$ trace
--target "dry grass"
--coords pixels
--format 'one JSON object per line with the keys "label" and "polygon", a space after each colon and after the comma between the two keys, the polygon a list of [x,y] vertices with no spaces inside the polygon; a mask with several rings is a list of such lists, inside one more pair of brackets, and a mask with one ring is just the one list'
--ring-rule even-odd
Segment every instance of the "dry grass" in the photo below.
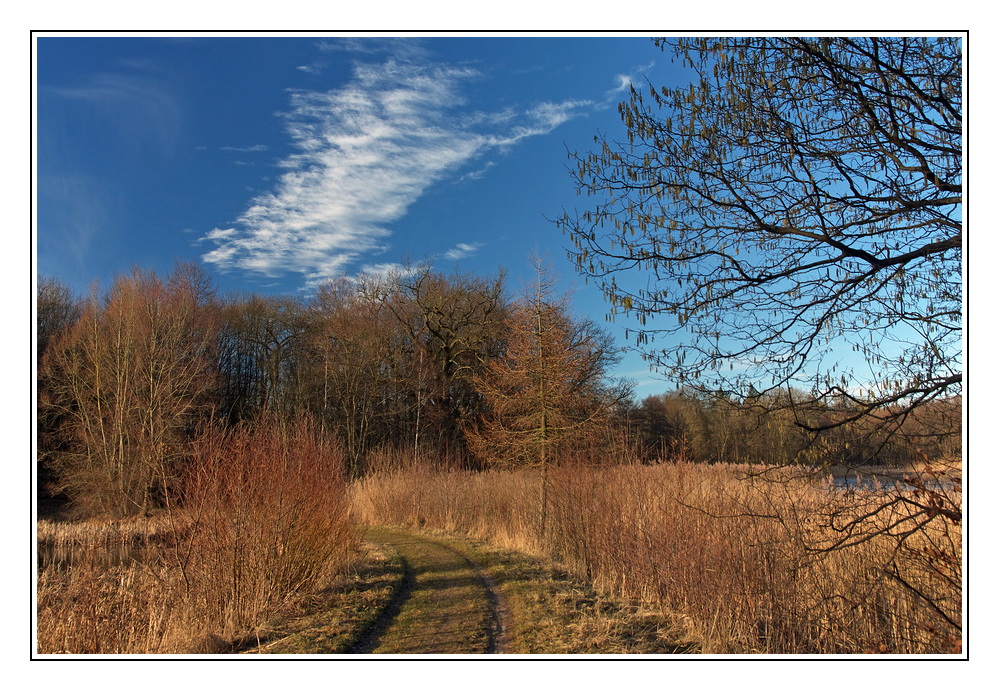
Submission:
{"label": "dry grass", "polygon": [[55,524],[40,521],[36,644],[39,653],[99,654],[104,653],[225,653],[247,645],[269,621],[327,587],[348,565],[359,541],[350,525],[341,453],[321,443],[307,426],[278,427],[267,424],[223,434],[217,430],[199,441],[185,490],[185,507],[151,519]]}
{"label": "dry grass", "polygon": [[303,599],[283,616],[272,621],[260,632],[260,642],[241,652],[248,654],[333,654],[353,652],[366,633],[375,626],[383,612],[389,607],[403,580],[404,570],[398,555],[368,543],[362,543],[355,568],[337,577],[330,587],[314,595]]}
{"label": "dry grass", "polygon": [[696,646],[681,639],[680,634],[661,613],[640,603],[597,590],[587,581],[546,559],[532,557],[521,552],[497,547],[481,541],[430,531],[436,539],[472,557],[480,568],[490,575],[501,591],[510,611],[511,627],[508,654],[652,654],[669,655],[696,651]]}
{"label": "dry grass", "polygon": [[[473,559],[500,592],[509,614],[508,642],[503,652],[510,654],[668,654],[691,652],[694,647],[677,639],[677,632],[654,609],[595,590],[590,584],[545,560],[440,531],[419,531],[419,537],[431,539]],[[252,654],[328,654],[360,652],[359,644],[370,640],[368,635],[380,621],[387,628],[389,620],[406,635],[407,623],[386,618],[398,589],[403,587],[404,569],[398,555],[366,545],[372,551],[356,571],[340,578],[335,587],[305,603],[303,607],[262,634],[263,643],[247,651]],[[426,620],[419,618],[408,623],[411,629],[426,627]],[[378,529],[368,537],[376,537],[384,531]]]}
{"label": "dry grass", "polygon": [[[785,471],[746,479],[748,468],[678,464],[651,467],[564,468],[552,473],[546,535],[539,534],[539,478],[531,471],[469,473],[416,471],[376,474],[354,484],[354,504],[363,521],[457,531],[492,543],[557,559],[605,591],[640,599],[681,622],[705,653],[953,653],[961,646],[961,527],[944,513],[920,512],[911,507],[925,499],[872,492],[837,492]],[[960,506],[960,492],[951,492],[947,501]]]}
{"label": "dry grass", "polygon": [[156,545],[167,545],[190,529],[190,522],[185,514],[169,514],[163,513],[142,519],[62,521],[40,519],[36,526],[38,565],[41,570],[53,567],[59,569],[78,564],[99,562],[107,566],[126,564],[135,559],[140,559],[148,547]]}

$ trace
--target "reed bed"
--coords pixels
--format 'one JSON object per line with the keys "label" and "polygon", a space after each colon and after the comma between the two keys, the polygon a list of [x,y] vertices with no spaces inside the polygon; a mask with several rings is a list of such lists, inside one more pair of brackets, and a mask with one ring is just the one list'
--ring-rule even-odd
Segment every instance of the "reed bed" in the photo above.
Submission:
{"label": "reed bed", "polygon": [[183,621],[188,610],[181,573],[163,558],[162,546],[169,541],[163,520],[130,519],[126,521],[89,521],[77,523],[54,523],[40,521],[38,527],[38,556],[36,645],[39,653],[69,653],[92,654],[181,652],[190,641],[189,625]]}
{"label": "reed bed", "polygon": [[38,569],[50,568],[63,569],[86,563],[114,566],[128,563],[133,560],[142,560],[148,548],[157,545],[164,547],[186,536],[191,526],[187,513],[174,512],[138,519],[100,520],[91,519],[71,522],[40,519],[36,525]]}
{"label": "reed bed", "polygon": [[[540,523],[540,476],[536,471],[438,472],[416,470],[375,474],[353,484],[354,505],[362,521],[457,531],[504,546],[554,558],[603,590],[647,602],[683,625],[706,653],[856,654],[861,653],[955,653],[961,647],[961,524],[948,519],[946,511],[934,515],[912,509],[920,497],[873,491],[847,493],[788,470],[759,471],[748,467],[680,463],[655,466],[569,467],[551,469],[545,526]],[[947,496],[948,505],[960,506],[959,489]]]}
{"label": "reed bed", "polygon": [[272,618],[325,587],[348,568],[359,541],[350,518],[342,453],[321,441],[304,423],[287,427],[264,425],[230,431],[212,430],[197,443],[184,487],[184,506],[151,518],[59,524],[39,522],[36,644],[38,653],[103,654],[229,653],[255,641],[256,632]]}

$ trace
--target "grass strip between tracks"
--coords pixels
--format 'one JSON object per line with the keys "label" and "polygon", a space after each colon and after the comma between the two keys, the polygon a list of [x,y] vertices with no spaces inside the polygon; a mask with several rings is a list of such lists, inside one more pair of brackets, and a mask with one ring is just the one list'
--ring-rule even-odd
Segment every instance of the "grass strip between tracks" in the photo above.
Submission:
{"label": "grass strip between tracks", "polygon": [[[273,625],[261,639],[261,644],[244,652],[270,654],[336,654],[370,652],[390,627],[402,627],[401,636],[416,639],[420,607],[434,606],[430,599],[399,615],[415,584],[414,574],[407,574],[406,562],[386,539],[386,534],[410,536],[417,542],[424,540],[447,547],[469,561],[498,592],[508,618],[502,652],[513,654],[672,654],[698,651],[696,645],[681,640],[678,633],[662,616],[648,608],[600,593],[559,567],[523,553],[497,548],[483,542],[432,531],[375,528],[369,533],[370,541],[357,569],[328,592],[312,601],[306,611]],[[488,638],[489,616],[473,611],[468,612],[469,638]],[[416,653],[420,650],[397,648],[381,652]],[[437,640],[438,649],[424,651],[430,654],[446,652]]]}

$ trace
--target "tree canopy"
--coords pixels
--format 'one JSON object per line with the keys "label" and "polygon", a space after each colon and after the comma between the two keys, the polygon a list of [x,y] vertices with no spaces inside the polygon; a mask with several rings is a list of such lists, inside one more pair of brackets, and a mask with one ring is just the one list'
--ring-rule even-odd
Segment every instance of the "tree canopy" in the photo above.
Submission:
{"label": "tree canopy", "polygon": [[611,408],[627,394],[627,385],[608,386],[607,368],[618,361],[610,336],[590,321],[572,317],[567,299],[556,292],[551,269],[536,257],[533,262],[538,276],[534,286],[510,307],[507,319],[507,336],[502,357],[492,359],[474,381],[485,403],[485,412],[466,432],[473,452],[487,463],[503,467],[537,465],[543,469],[574,443],[591,442],[606,426]]}
{"label": "tree canopy", "polygon": [[938,398],[960,396],[962,384],[963,118],[962,44],[960,38],[903,37],[855,38],[721,38],[656,40],[691,77],[689,83],[666,86],[632,85],[630,99],[619,106],[626,136],[597,135],[593,152],[570,154],[575,182],[592,203],[587,210],[564,213],[556,222],[575,244],[570,253],[581,273],[598,281],[616,312],[630,314],[642,323],[636,339],[651,359],[678,382],[736,395],[802,388],[816,400],[837,400],[856,414],[838,419],[873,415],[893,425],[914,408]]}

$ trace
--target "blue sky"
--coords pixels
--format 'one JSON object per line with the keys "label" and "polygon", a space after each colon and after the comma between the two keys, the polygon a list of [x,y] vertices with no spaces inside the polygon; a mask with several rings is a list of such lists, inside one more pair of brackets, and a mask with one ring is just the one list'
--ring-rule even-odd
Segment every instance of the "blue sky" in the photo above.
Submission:
{"label": "blue sky", "polygon": [[[530,278],[529,253],[546,253],[579,312],[602,324],[607,308],[598,292],[575,275],[563,252],[567,241],[549,220],[580,203],[567,170],[567,150],[589,150],[597,131],[625,134],[616,111],[631,81],[663,83],[674,68],[648,37],[378,37],[38,36],[36,45],[37,273],[58,277],[82,294],[96,281],[106,287],[114,275],[136,265],[166,273],[177,259],[202,262],[222,292],[303,293],[327,277],[389,271],[407,260],[432,263],[436,268],[490,275],[503,266],[515,291]],[[615,374],[635,380],[639,397],[665,389],[636,354],[628,354]],[[624,347],[624,321],[607,326]]]}

